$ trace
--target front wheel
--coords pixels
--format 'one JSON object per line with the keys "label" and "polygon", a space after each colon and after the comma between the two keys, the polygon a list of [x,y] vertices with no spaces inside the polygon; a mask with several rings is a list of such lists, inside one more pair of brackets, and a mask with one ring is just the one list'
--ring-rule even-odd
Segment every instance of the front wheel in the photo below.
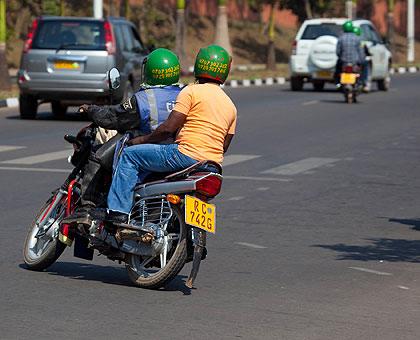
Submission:
{"label": "front wheel", "polygon": [[179,206],[172,206],[173,212],[173,216],[168,223],[164,239],[165,244],[160,254],[153,257],[145,257],[129,254],[127,260],[126,267],[130,280],[137,286],[150,289],[157,289],[163,286],[177,275],[183,267],[187,258],[187,226],[185,223],[183,211]]}
{"label": "front wheel", "polygon": [[41,271],[52,265],[59,257],[63,252],[66,247],[64,244],[59,241],[58,236],[60,223],[64,216],[67,198],[60,192],[58,192],[50,198],[41,209],[32,225],[30,227],[24,243],[23,255],[24,261],[28,269],[37,271]]}

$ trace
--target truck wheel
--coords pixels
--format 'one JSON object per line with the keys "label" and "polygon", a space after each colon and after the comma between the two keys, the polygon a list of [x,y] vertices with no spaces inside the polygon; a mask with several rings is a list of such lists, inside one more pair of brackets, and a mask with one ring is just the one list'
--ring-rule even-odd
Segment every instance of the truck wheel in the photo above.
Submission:
{"label": "truck wheel", "polygon": [[19,97],[19,102],[20,118],[23,119],[33,119],[36,117],[38,105],[37,99],[33,96],[24,94],[20,94]]}
{"label": "truck wheel", "polygon": [[291,77],[290,82],[291,90],[294,91],[301,91],[303,88],[303,78],[299,77]]}
{"label": "truck wheel", "polygon": [[67,110],[67,106],[63,105],[58,101],[54,101],[52,102],[51,103],[51,107],[53,115],[58,118],[63,118],[66,114]]}

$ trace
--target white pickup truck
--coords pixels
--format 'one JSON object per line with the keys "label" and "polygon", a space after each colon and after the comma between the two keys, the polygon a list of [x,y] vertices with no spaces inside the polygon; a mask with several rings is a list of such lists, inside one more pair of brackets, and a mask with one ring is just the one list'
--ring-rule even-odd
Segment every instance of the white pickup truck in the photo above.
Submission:
{"label": "white pickup truck", "polygon": [[[306,20],[300,28],[293,43],[293,48],[289,63],[291,91],[301,91],[305,82],[312,82],[313,86],[315,90],[322,90],[326,82],[333,82],[333,77],[337,60],[336,51],[337,38],[343,33],[342,26],[348,19],[344,18],[324,18]],[[367,87],[371,86],[372,81],[376,81],[379,90],[388,91],[390,83],[390,69],[392,61],[392,57],[391,53],[371,22],[367,20],[353,20],[353,26],[361,28],[361,39],[368,49],[370,54],[367,58],[369,62],[368,82]]]}

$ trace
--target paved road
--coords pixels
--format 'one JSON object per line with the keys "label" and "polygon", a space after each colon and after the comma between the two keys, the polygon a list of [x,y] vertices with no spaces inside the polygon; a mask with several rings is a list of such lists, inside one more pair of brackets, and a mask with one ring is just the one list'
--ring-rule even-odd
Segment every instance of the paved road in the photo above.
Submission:
{"label": "paved road", "polygon": [[420,332],[420,219],[419,176],[420,142],[419,75],[395,76],[392,90],[388,93],[377,92],[361,97],[358,105],[344,105],[340,94],[333,92],[313,92],[293,93],[282,87],[228,90],[239,109],[239,133],[232,146],[225,170],[226,179],[222,193],[218,199],[219,228],[217,234],[209,239],[209,257],[203,264],[194,290],[190,291],[183,286],[189,267],[163,291],[142,290],[131,286],[122,266],[97,256],[92,262],[72,258],[70,249],[48,271],[40,273],[25,270],[22,266],[21,249],[26,230],[36,210],[64,177],[66,146],[62,139],[64,133],[77,131],[85,121],[54,121],[45,107],[38,121],[18,120],[16,110],[0,110],[0,182],[2,209],[0,248],[0,335],[1,339],[113,338],[130,339],[417,339]]}

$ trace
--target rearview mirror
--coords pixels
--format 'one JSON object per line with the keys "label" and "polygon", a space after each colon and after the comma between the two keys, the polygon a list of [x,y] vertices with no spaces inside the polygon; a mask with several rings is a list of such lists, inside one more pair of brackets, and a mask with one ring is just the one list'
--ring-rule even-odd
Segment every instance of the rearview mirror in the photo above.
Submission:
{"label": "rearview mirror", "polygon": [[115,90],[119,88],[121,83],[121,76],[119,70],[116,68],[112,68],[108,73],[108,85],[110,90]]}

